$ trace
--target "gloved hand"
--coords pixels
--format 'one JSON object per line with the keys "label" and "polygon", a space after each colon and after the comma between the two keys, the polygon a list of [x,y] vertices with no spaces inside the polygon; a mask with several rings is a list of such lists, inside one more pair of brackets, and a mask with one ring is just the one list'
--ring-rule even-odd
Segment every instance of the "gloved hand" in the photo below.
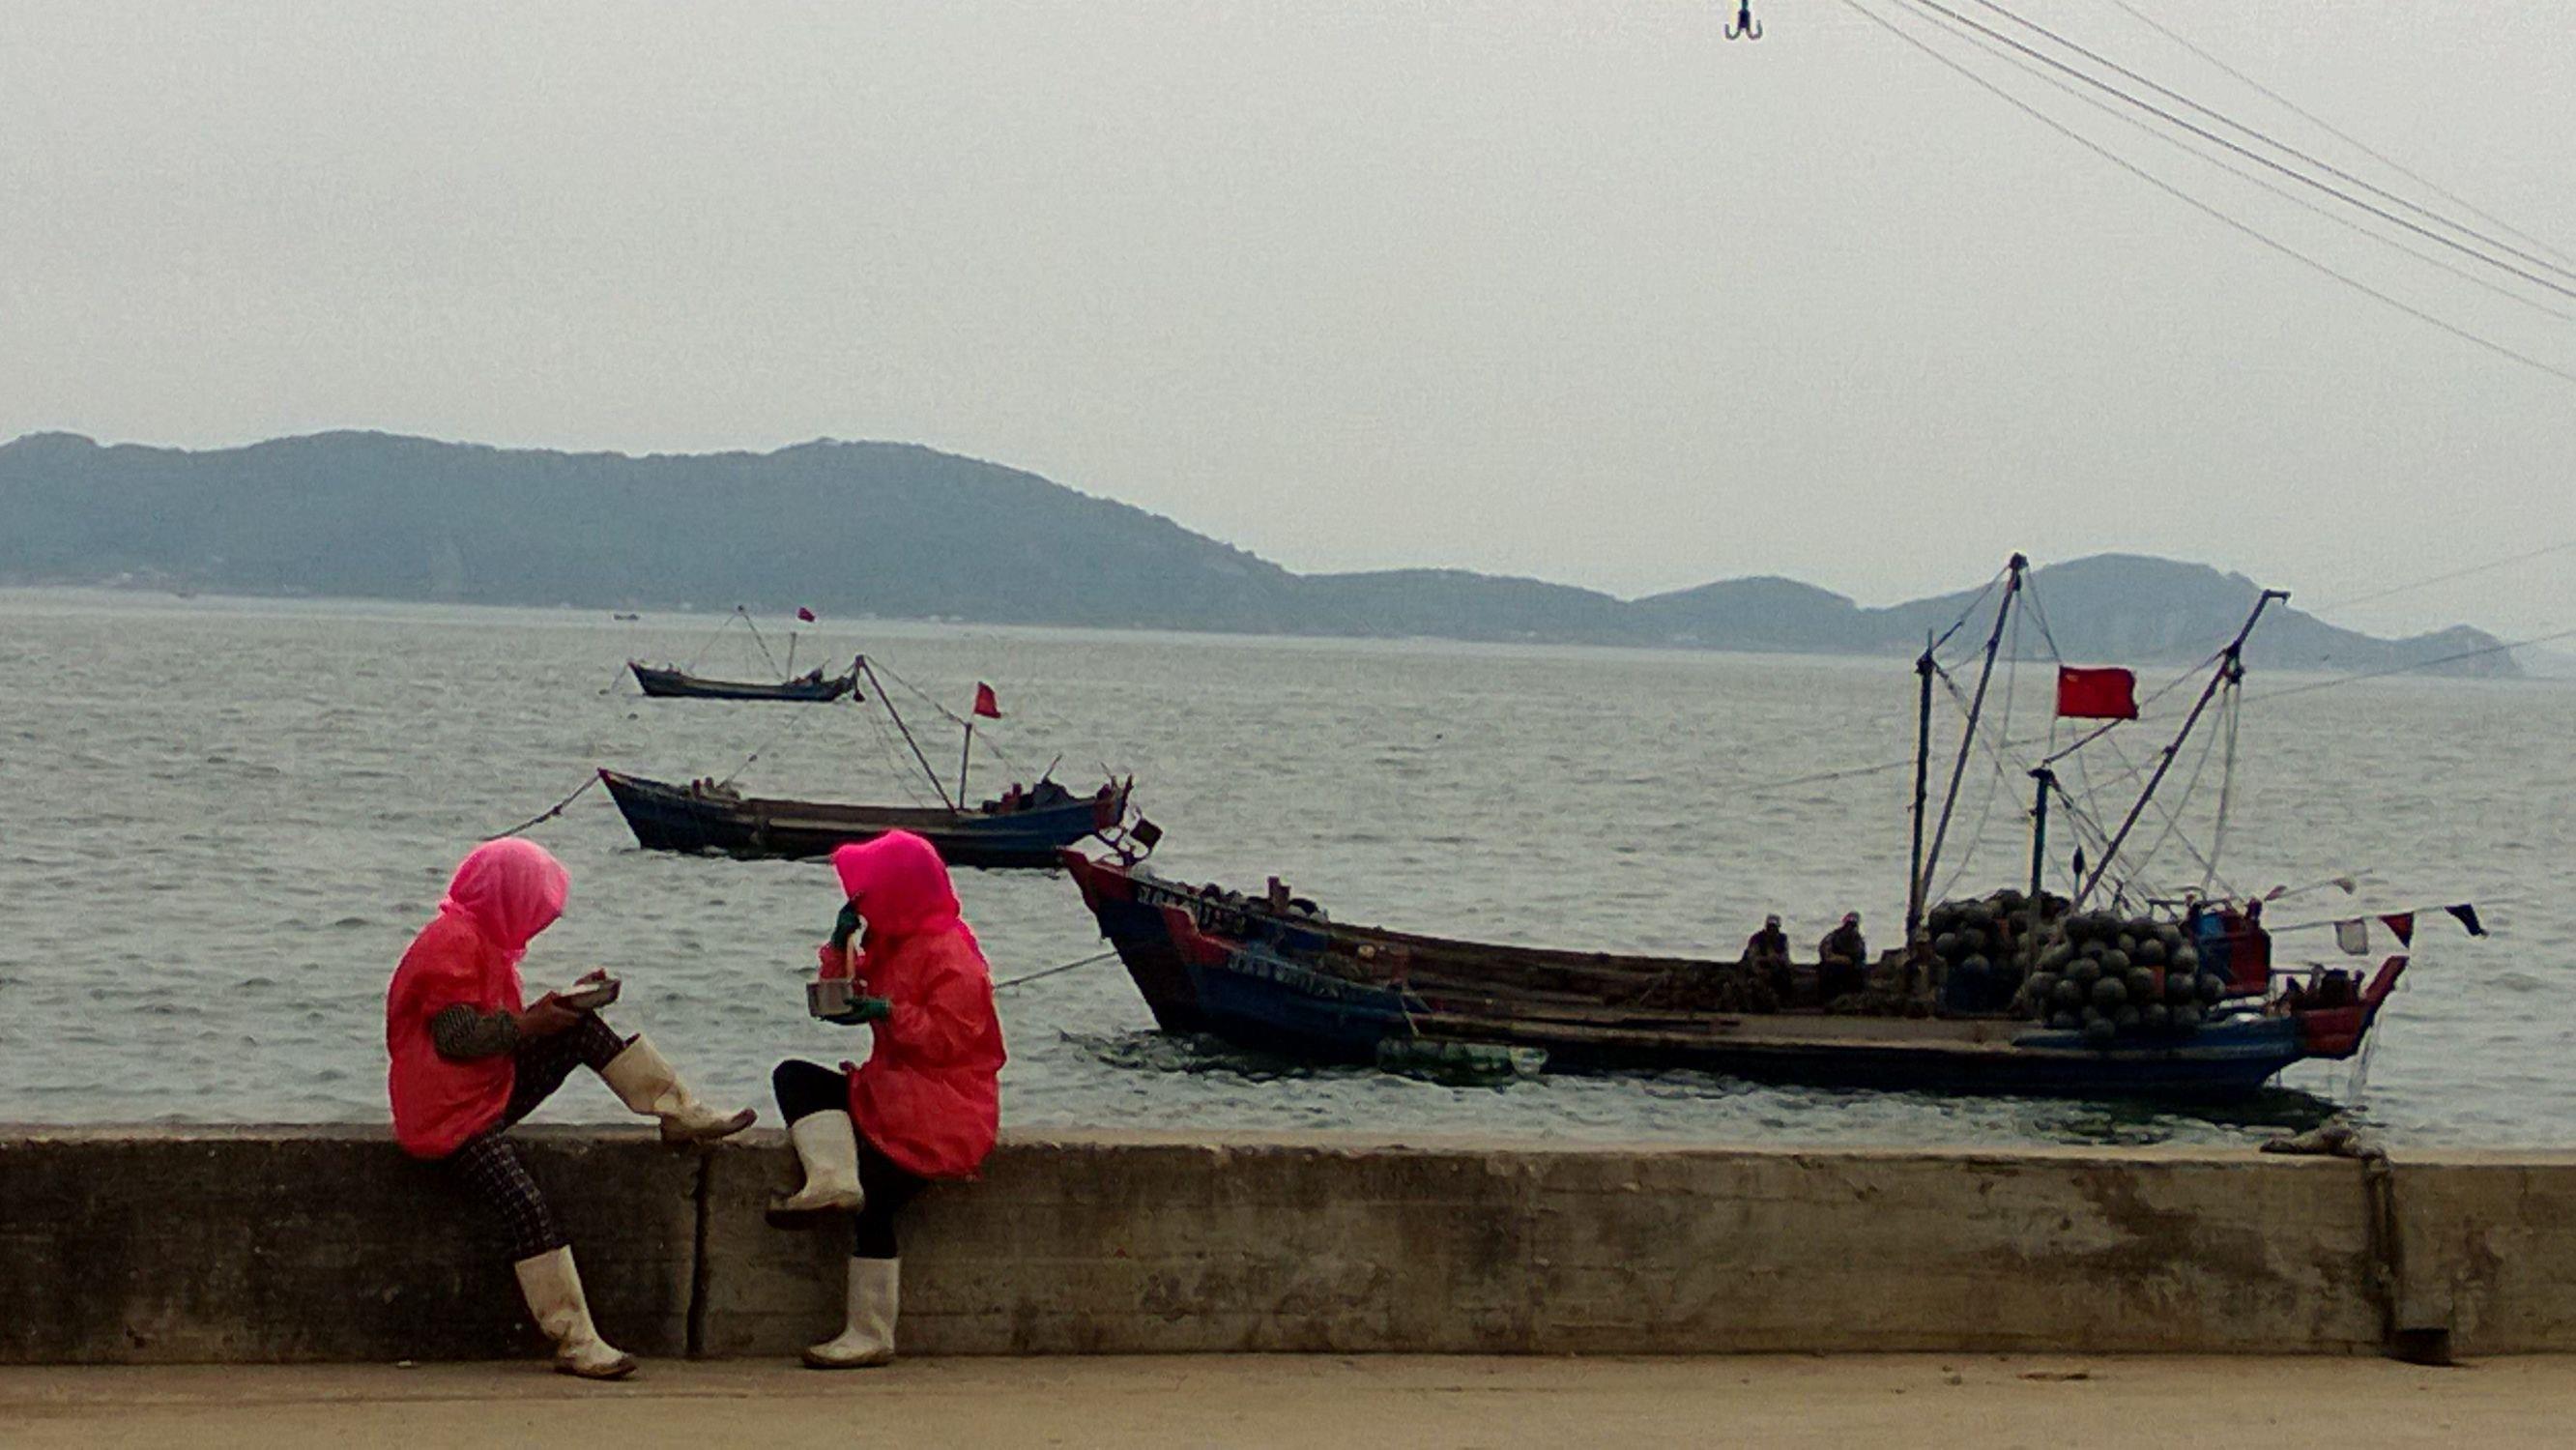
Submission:
{"label": "gloved hand", "polygon": [[868,996],[854,998],[848,1011],[824,1019],[840,1025],[854,1026],[884,1020],[891,1015],[892,1003],[887,998]]}

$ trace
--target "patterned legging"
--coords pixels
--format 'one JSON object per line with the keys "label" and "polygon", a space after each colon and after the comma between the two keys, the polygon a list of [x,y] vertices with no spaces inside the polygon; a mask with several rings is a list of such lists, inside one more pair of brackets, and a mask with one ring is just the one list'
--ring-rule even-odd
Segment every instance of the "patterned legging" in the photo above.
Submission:
{"label": "patterned legging", "polygon": [[514,1053],[514,1085],[500,1121],[459,1147],[442,1162],[480,1208],[488,1225],[500,1235],[512,1263],[566,1246],[568,1241],[544,1196],[503,1134],[553,1093],[576,1067],[603,1068],[630,1043],[594,1013],[584,1013],[576,1027],[522,1044]]}

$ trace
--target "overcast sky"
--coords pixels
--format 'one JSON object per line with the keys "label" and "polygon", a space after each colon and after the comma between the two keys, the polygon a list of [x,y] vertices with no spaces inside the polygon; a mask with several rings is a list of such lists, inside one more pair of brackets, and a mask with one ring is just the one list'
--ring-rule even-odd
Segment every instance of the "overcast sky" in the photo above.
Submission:
{"label": "overcast sky", "polygon": [[[1723,40],[1732,5],[1591,0],[745,4],[0,4],[0,437],[46,428],[186,447],[353,426],[513,445],[663,451],[775,446],[818,436],[909,440],[1001,461],[1148,508],[1302,570],[1454,565],[1640,593],[1749,573],[1786,572],[1877,603],[1984,579],[2014,546],[2045,562],[2116,547],[2202,559],[2329,603],[2576,536],[2576,386],[2458,339],[2282,257],[2048,130],[1869,23],[1900,0],[1755,0],[1760,43]],[[2559,0],[2130,0],[2226,61],[2513,226],[2576,251],[2576,7]],[[2409,260],[1979,57],[1971,62],[2136,162],[2315,259],[2496,342],[2576,375],[2576,326]],[[2007,0],[2014,11],[2389,189],[2421,193],[2102,0]],[[2464,618],[2512,633],[2576,626],[2576,550],[2328,615],[2380,631]],[[2442,251],[2454,263],[2570,314],[2576,303]]]}

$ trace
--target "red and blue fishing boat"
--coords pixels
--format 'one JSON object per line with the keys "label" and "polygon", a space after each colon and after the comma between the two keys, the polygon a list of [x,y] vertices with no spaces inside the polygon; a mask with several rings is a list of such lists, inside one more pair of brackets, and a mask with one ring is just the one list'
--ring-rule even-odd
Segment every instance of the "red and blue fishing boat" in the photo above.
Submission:
{"label": "red and blue fishing boat", "polygon": [[[1250,1051],[1316,1062],[1379,1063],[1423,1047],[1539,1049],[1549,1070],[1694,1069],[1758,1080],[1903,1090],[2204,1100],[2246,1096],[2300,1062],[2349,1060],[2361,1050],[2409,958],[2392,954],[2372,970],[2276,970],[2256,903],[2225,893],[2146,897],[2142,874],[2112,868],[2179,749],[2209,711],[2237,708],[2244,642],[2278,592],[2264,591],[2135,803],[2116,827],[2064,791],[2055,766],[2138,711],[2126,671],[2060,669],[2060,713],[2100,724],[2082,741],[2040,759],[2029,890],[2007,889],[1981,902],[1927,904],[2000,644],[2027,566],[2013,556],[1946,798],[1936,818],[1928,807],[1937,641],[1922,655],[1907,946],[1870,963],[1672,958],[1473,942],[1342,923],[1272,880],[1259,895],[1171,880],[1135,859],[1067,850],[1061,859],[1164,1032],[1211,1035]],[[2046,824],[2052,799],[2078,839],[2062,896],[2048,891]]]}

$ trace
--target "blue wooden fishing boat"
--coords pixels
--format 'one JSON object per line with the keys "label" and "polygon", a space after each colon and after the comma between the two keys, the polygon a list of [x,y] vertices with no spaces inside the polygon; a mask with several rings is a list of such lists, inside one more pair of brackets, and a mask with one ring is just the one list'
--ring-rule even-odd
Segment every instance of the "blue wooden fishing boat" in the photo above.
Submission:
{"label": "blue wooden fishing boat", "polygon": [[1175,883],[1143,866],[1066,851],[1062,860],[1163,1030],[1213,1035],[1247,1050],[1317,1062],[1371,1063],[1389,1042],[1476,1043],[1543,1049],[1549,1071],[1688,1068],[1765,1081],[1950,1092],[2210,1100],[2248,1095],[2298,1061],[2348,1059],[2357,1052],[2407,960],[2392,956],[2369,983],[2338,1005],[2292,1010],[2249,997],[2189,1035],[2134,1034],[2109,1047],[2011,1015],[1885,1016],[1794,1006],[1765,1011],[1715,1011],[1654,1005],[1662,987],[1742,969],[1735,963],[1580,952],[1445,939],[1333,922],[1300,901]]}
{"label": "blue wooden fishing boat", "polygon": [[1052,868],[1062,850],[1088,837],[1118,829],[1126,816],[1132,782],[1108,782],[1092,795],[1078,796],[1049,781],[1017,801],[997,799],[976,807],[896,807],[750,797],[707,779],[677,785],[602,768],[597,773],[643,848],[681,852],[713,852],[746,859],[807,859],[825,856],[842,844],[864,841],[898,828],[925,837],[951,866],[994,868]]}

